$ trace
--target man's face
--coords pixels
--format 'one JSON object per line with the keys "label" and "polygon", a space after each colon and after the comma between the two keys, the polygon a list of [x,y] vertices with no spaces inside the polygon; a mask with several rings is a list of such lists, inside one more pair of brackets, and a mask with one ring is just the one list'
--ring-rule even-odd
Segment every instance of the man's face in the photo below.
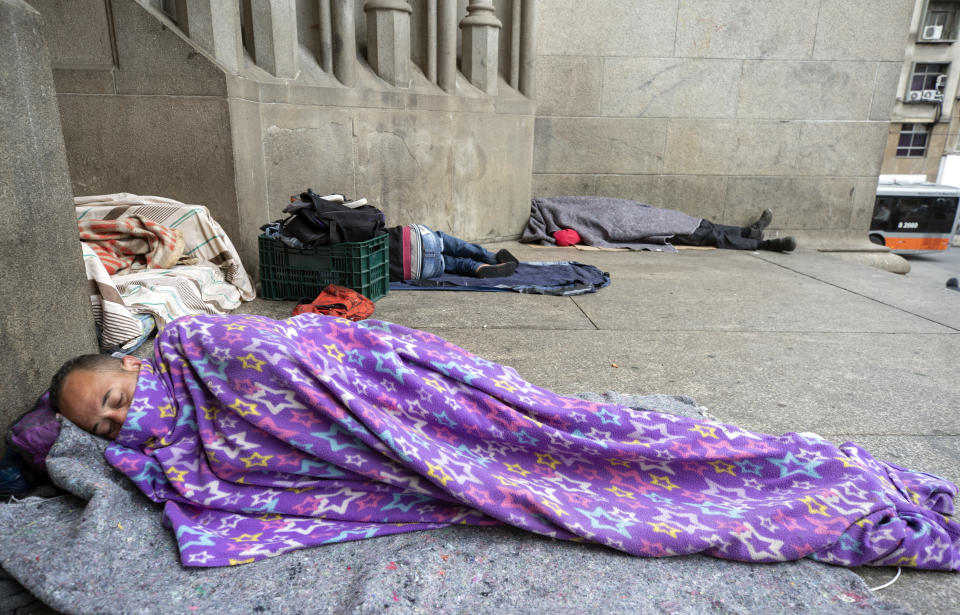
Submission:
{"label": "man's face", "polygon": [[120,364],[120,369],[108,371],[91,371],[80,369],[73,371],[65,380],[59,403],[59,411],[68,419],[79,427],[95,435],[111,439],[116,438],[125,419],[136,388],[141,361],[135,357],[124,356]]}

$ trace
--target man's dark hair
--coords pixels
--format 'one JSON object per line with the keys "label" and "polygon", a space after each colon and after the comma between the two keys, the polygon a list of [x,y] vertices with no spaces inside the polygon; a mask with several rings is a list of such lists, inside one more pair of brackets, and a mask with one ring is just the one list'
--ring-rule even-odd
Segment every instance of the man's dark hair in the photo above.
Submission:
{"label": "man's dark hair", "polygon": [[52,377],[49,389],[50,393],[50,405],[55,411],[59,411],[59,404],[65,382],[68,376],[75,371],[79,370],[94,371],[116,371],[123,368],[120,360],[110,355],[98,354],[85,354],[73,358],[65,362]]}

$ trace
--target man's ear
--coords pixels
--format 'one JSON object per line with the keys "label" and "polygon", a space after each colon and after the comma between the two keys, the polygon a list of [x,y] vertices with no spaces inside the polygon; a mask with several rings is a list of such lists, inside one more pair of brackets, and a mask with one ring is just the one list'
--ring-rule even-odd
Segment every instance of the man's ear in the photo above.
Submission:
{"label": "man's ear", "polygon": [[139,371],[142,363],[141,359],[130,355],[126,355],[122,357],[121,362],[122,368],[127,371]]}

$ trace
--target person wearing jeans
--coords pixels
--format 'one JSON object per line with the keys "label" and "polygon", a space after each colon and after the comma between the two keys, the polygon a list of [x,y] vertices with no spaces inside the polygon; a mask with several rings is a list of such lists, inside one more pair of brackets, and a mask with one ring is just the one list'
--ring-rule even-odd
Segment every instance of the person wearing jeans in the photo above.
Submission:
{"label": "person wearing jeans", "polygon": [[481,246],[419,224],[388,228],[390,251],[390,281],[402,281],[435,278],[444,273],[480,278],[507,277],[515,271],[518,263],[516,258],[505,249],[494,253]]}

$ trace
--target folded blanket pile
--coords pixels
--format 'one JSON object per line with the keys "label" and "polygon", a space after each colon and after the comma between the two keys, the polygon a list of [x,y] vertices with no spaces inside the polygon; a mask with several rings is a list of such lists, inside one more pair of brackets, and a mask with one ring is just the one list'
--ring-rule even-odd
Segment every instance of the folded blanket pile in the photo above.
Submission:
{"label": "folded blanket pile", "polygon": [[128,352],[137,346],[155,325],[160,326],[180,316],[201,313],[224,313],[255,297],[255,290],[230,239],[204,206],[189,205],[167,198],[119,193],[75,198],[76,212],[81,235],[90,238],[82,242],[86,272],[91,284],[90,298],[100,337],[101,348]]}

